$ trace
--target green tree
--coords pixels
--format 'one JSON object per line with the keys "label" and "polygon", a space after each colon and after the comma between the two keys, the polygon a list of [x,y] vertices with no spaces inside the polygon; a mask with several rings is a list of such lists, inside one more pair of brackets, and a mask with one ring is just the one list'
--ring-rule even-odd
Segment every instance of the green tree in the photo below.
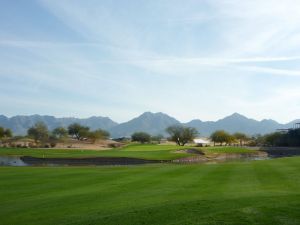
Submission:
{"label": "green tree", "polygon": [[2,127],[0,127],[0,139],[5,138],[11,138],[13,135],[12,131],[10,129],[6,129]]}
{"label": "green tree", "polygon": [[231,145],[234,141],[235,143],[236,139],[233,135],[229,134],[228,135],[226,138],[226,142],[225,140],[226,145]]}
{"label": "green tree", "polygon": [[260,146],[265,145],[265,134],[264,136],[260,134],[254,134],[256,135],[252,135],[249,140],[248,145],[253,146]]}
{"label": "green tree", "polygon": [[145,132],[137,132],[133,133],[131,137],[132,141],[136,141],[142,143],[146,143],[150,142],[151,138],[150,134],[149,134]]}
{"label": "green tree", "polygon": [[241,147],[242,146],[243,146],[245,141],[249,140],[249,138],[246,134],[239,132],[234,133],[233,135],[235,138],[236,139],[239,141]]}
{"label": "green tree", "polygon": [[287,133],[285,138],[288,145],[289,146],[298,146],[299,148],[300,144],[300,129],[292,129],[294,130],[289,130],[288,133]]}
{"label": "green tree", "polygon": [[61,140],[65,140],[68,136],[68,132],[66,128],[62,127],[59,127],[55,128],[52,132],[52,136],[56,139]]}
{"label": "green tree", "polygon": [[72,137],[77,139],[78,140],[82,140],[83,138],[87,138],[89,134],[89,127],[81,126],[81,125],[77,123],[74,123],[68,126],[68,131],[69,135],[73,136]]}
{"label": "green tree", "polygon": [[260,145],[275,146],[283,146],[296,147],[300,147],[300,129],[291,129],[286,132],[277,132],[271,133],[264,135],[262,141]]}
{"label": "green tree", "polygon": [[4,128],[2,127],[0,127],[0,139],[4,137]]}
{"label": "green tree", "polygon": [[11,130],[9,129],[5,129],[4,132],[4,136],[5,138],[9,138],[13,137],[13,134]]}
{"label": "green tree", "polygon": [[158,135],[151,136],[151,141],[155,142],[160,143],[163,138],[163,135],[160,134]]}
{"label": "green tree", "polygon": [[169,135],[170,135],[170,139],[178,144],[178,145],[183,146],[190,141],[192,141],[198,134],[197,130],[194,128],[190,127],[186,127],[179,125],[175,125],[168,127],[166,130]]}
{"label": "green tree", "polygon": [[89,138],[95,143],[97,140],[106,139],[110,136],[109,132],[101,129],[97,129],[97,130],[90,132],[89,131],[88,138]]}
{"label": "green tree", "polygon": [[265,143],[266,145],[277,146],[284,145],[283,143],[284,137],[287,135],[280,132],[275,132],[273,133],[272,133],[265,135]]}
{"label": "green tree", "polygon": [[37,122],[34,126],[29,128],[27,132],[28,136],[32,138],[37,142],[41,142],[43,143],[48,141],[49,136],[49,132],[47,126],[42,122]]}
{"label": "green tree", "polygon": [[233,135],[232,137],[230,134],[223,130],[218,130],[213,133],[212,133],[210,137],[211,139],[214,143],[215,146],[215,143],[220,143],[221,147],[223,144],[224,143],[228,144],[232,143],[233,139]]}

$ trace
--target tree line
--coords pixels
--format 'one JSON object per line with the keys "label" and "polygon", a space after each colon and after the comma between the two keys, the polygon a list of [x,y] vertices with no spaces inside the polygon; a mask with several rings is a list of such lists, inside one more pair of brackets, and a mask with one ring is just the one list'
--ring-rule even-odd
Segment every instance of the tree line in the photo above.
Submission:
{"label": "tree line", "polygon": [[[51,144],[49,145],[53,147],[59,142],[63,142],[70,137],[79,141],[86,140],[91,140],[94,144],[97,140],[106,139],[110,137],[109,131],[99,129],[92,131],[89,127],[81,125],[77,123],[70,124],[67,128],[63,127],[58,127],[50,131],[46,125],[42,122],[38,122],[27,130],[27,137],[33,139],[37,145]],[[231,134],[223,130],[217,130],[210,135],[210,140],[216,145],[238,145],[242,146],[246,144],[250,146],[300,146],[300,129],[292,129],[287,132],[276,132],[264,135],[257,135],[249,136],[243,133],[238,132]],[[167,128],[166,131],[169,135],[168,140],[175,142],[178,146],[183,146],[188,143],[193,141],[199,134],[195,128],[191,127],[187,127],[180,125],[175,125]],[[152,136],[145,132],[136,132],[131,135],[131,141],[135,142],[146,143],[155,142],[160,143],[164,136],[162,135],[156,135]],[[0,127],[0,140],[4,141],[13,138],[13,132],[9,129]]]}
{"label": "tree line", "polygon": [[[85,140],[89,140],[95,143],[97,140],[106,139],[110,136],[109,132],[105,130],[99,129],[91,131],[89,127],[81,125],[77,123],[70,124],[67,128],[63,127],[58,127],[50,131],[44,122],[37,122],[31,127],[27,130],[27,134],[25,137],[31,138],[35,141],[36,145],[43,146],[49,145],[53,148],[58,142],[62,142],[66,141],[70,137],[71,137],[80,141]],[[0,139],[5,140],[13,137],[13,134],[11,130],[0,127]]]}
{"label": "tree line", "polygon": [[[185,127],[178,125],[167,127],[166,132],[171,136],[168,138],[170,141],[174,141],[177,145],[183,146],[194,139],[198,133],[196,129],[194,128],[189,127]],[[136,132],[131,135],[131,140],[136,142],[145,143],[156,142],[160,143],[160,142],[163,137],[163,135],[158,135],[152,136],[149,134],[145,132]]]}
{"label": "tree line", "polygon": [[237,141],[239,141],[239,145],[244,145],[245,143],[249,146],[262,146],[285,147],[296,147],[300,146],[300,129],[291,129],[286,132],[275,132],[263,135],[257,134],[258,135],[247,136],[246,134],[242,133],[239,132],[232,135],[224,131],[220,130],[221,131],[216,131],[212,134],[210,138],[215,143],[219,143],[221,146],[224,142],[227,146]]}
{"label": "tree line", "polygon": [[264,145],[268,146],[287,147],[299,147],[300,145],[300,129],[291,129],[286,132],[276,132],[264,135],[258,135],[255,137],[253,145]]}
{"label": "tree line", "polygon": [[233,134],[231,134],[223,130],[218,130],[214,132],[213,132],[210,137],[211,141],[216,145],[216,143],[217,143],[222,146],[223,144],[228,145],[230,145],[238,142],[240,146],[243,146],[245,143],[246,142],[250,140],[250,137],[243,133],[239,132],[237,132]]}
{"label": "tree line", "polygon": [[[276,132],[274,133],[263,135],[258,135],[248,136],[246,133],[238,132],[231,134],[223,130],[218,130],[214,132],[210,135],[210,140],[213,142],[214,146],[217,145],[223,146],[224,145],[237,145],[242,146],[246,145],[255,146],[300,146],[300,138],[299,136],[300,132],[300,128],[297,132],[297,130],[290,131],[286,134]],[[178,146],[183,146],[189,142],[192,142],[199,134],[195,128],[190,127],[186,127],[178,125],[167,127],[166,131],[169,135],[168,140],[175,142]],[[131,140],[142,143],[149,143],[155,141],[160,141],[163,137],[162,135],[156,136],[152,136],[145,132],[137,132],[131,135]]]}

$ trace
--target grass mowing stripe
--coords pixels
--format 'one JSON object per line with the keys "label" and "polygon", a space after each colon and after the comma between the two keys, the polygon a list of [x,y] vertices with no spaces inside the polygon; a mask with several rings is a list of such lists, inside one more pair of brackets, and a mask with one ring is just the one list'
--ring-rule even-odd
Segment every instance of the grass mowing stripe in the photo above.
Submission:
{"label": "grass mowing stripe", "polygon": [[[289,162],[287,161],[278,160],[276,164],[272,164],[268,163],[269,166],[272,167],[272,174],[276,175],[277,177],[277,179],[279,179],[285,184],[284,187],[285,187],[284,190],[289,192],[294,191],[296,194],[299,190],[300,181],[299,178],[300,177],[298,172],[295,172],[295,170],[293,166],[291,167]],[[284,169],[284,170],[282,169],[283,167]],[[296,168],[298,168],[300,169],[299,167]]]}
{"label": "grass mowing stripe", "polygon": [[227,185],[224,187],[227,193],[227,195],[234,197],[239,196],[246,196],[244,197],[250,196],[253,194],[257,194],[258,189],[259,191],[260,183],[256,175],[254,168],[255,163],[253,162],[238,162],[234,163],[236,165],[233,169],[231,176],[228,181]]}
{"label": "grass mowing stripe", "polygon": [[[173,165],[169,164],[157,165],[147,165],[127,167],[88,167],[36,168],[32,167],[22,168],[0,168],[0,202],[5,199],[7,204],[1,204],[0,217],[0,224],[9,225],[29,224],[34,225],[70,224],[74,225],[89,224],[95,225],[100,224],[112,225],[117,224],[127,225],[144,224],[257,224],[299,224],[300,190],[299,175],[300,171],[299,158],[292,158],[242,163],[229,163],[213,165]],[[298,180],[293,182],[293,178]]]}
{"label": "grass mowing stripe", "polygon": [[[62,195],[69,195],[79,193],[81,193],[83,188],[87,191],[102,191],[105,187],[105,189],[114,188],[115,185],[120,186],[127,183],[131,179],[135,177],[140,177],[140,174],[145,172],[152,173],[156,174],[155,170],[162,170],[162,167],[155,167],[151,167],[151,169],[146,169],[142,167],[130,168],[123,167],[123,170],[118,170],[118,173],[115,173],[113,168],[112,171],[106,169],[104,171],[99,168],[89,169],[91,168],[85,168],[85,171],[80,168],[35,168],[35,170],[32,170],[32,168],[18,168],[22,174],[23,177],[27,177],[24,184],[24,180],[18,180],[17,183],[14,179],[9,185],[9,182],[6,186],[4,182],[0,187],[0,190],[6,188],[10,185],[13,184],[16,188],[20,188],[19,193],[28,193],[29,195],[24,196],[31,197],[29,193],[22,189],[21,185],[31,184],[34,188],[30,191],[37,191],[36,197],[47,192],[47,197]],[[71,189],[67,182],[72,182],[73,185]],[[57,173],[49,173],[49,171],[52,171],[57,169]],[[59,171],[63,171],[68,173],[59,174]],[[55,180],[60,180],[63,182],[55,182]],[[28,177],[28,171],[33,171],[35,173],[30,172]],[[47,187],[43,187],[43,183],[45,183]],[[15,199],[8,198],[15,202]],[[12,194],[15,190],[11,189]],[[166,170],[170,167],[165,167]]]}
{"label": "grass mowing stripe", "polygon": [[269,193],[276,192],[283,193],[290,192],[292,189],[299,188],[299,185],[295,184],[289,177],[292,175],[287,173],[286,174],[286,170],[280,171],[281,168],[279,166],[282,162],[280,158],[279,160],[268,161],[262,162],[256,162],[252,165],[254,165],[254,171],[258,179],[260,186],[260,190],[268,190]]}
{"label": "grass mowing stripe", "polygon": [[[266,198],[262,197],[260,201],[254,198],[245,197],[243,198],[238,198],[207,200],[196,200],[166,204],[158,206],[133,210],[125,213],[111,214],[110,216],[98,218],[90,215],[89,221],[93,224],[121,224],[125,225],[134,224],[154,224],[158,225],[173,224],[271,224],[270,221],[274,224],[281,224],[273,217],[272,212],[279,209],[275,207],[277,200],[285,202],[287,199],[283,196],[276,199],[277,196],[272,196],[272,198]],[[292,217],[296,215],[288,211],[287,213],[277,212],[285,218]],[[295,200],[288,203],[299,207],[299,203]],[[258,207],[255,209],[251,208],[254,204]],[[77,224],[83,223],[85,221],[81,220]],[[295,220],[300,221],[296,216]],[[249,211],[249,206],[251,207]]]}
{"label": "grass mowing stripe", "polygon": [[[157,205],[156,200],[161,204],[170,204],[175,201],[186,199],[184,189],[191,184],[193,184],[203,177],[208,176],[215,171],[218,167],[214,166],[206,167],[201,167],[202,169],[199,175],[199,167],[182,165],[175,165],[171,173],[165,174],[166,176],[163,181],[159,175],[158,179],[161,182],[156,182],[149,184],[151,185],[145,186],[142,190],[139,185],[136,190],[132,193],[139,196],[140,191],[147,193],[142,200],[144,204],[139,206],[139,209],[145,209],[153,207]],[[161,183],[164,183],[163,187],[162,187]],[[205,171],[203,174],[203,169]],[[180,197],[181,194],[182,199]]]}

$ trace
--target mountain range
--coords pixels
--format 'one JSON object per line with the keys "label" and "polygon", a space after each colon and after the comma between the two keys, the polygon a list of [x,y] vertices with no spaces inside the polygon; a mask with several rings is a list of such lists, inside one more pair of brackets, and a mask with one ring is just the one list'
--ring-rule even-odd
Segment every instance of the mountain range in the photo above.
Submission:
{"label": "mountain range", "polygon": [[216,121],[209,121],[193,120],[187,123],[183,123],[168,115],[160,112],[158,113],[146,112],[141,115],[128,121],[129,122],[119,123],[115,122],[108,117],[95,116],[84,119],[74,118],[73,117],[57,118],[53,116],[46,116],[36,115],[7,117],[3,115],[0,115],[0,126],[11,129],[15,135],[25,135],[28,128],[32,126],[37,122],[42,121],[48,126],[49,130],[51,130],[59,126],[66,127],[72,123],[78,123],[85,126],[89,126],[91,130],[99,129],[99,128],[107,130],[110,132],[112,137],[126,137],[137,131],[142,131],[150,133],[152,135],[161,134],[165,135],[165,129],[169,126],[177,124],[181,124],[185,126],[194,127],[198,130],[201,136],[208,136],[216,130],[222,129],[231,133],[238,132],[243,132],[249,135],[258,134],[264,134],[276,131],[276,129],[291,128],[295,122],[300,122],[299,119],[286,124],[281,124],[273,120],[269,120],[265,119],[260,121],[248,118],[240,114],[236,113]]}

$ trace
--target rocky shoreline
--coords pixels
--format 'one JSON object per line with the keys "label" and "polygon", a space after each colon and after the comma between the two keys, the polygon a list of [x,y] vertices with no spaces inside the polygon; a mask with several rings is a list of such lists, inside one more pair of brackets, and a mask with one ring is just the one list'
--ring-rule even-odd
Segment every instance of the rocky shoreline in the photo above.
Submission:
{"label": "rocky shoreline", "polygon": [[267,153],[262,151],[258,151],[254,153],[214,153],[206,155],[200,155],[183,158],[173,160],[174,163],[199,163],[218,162],[222,162],[238,160],[259,160],[268,159],[269,157]]}

